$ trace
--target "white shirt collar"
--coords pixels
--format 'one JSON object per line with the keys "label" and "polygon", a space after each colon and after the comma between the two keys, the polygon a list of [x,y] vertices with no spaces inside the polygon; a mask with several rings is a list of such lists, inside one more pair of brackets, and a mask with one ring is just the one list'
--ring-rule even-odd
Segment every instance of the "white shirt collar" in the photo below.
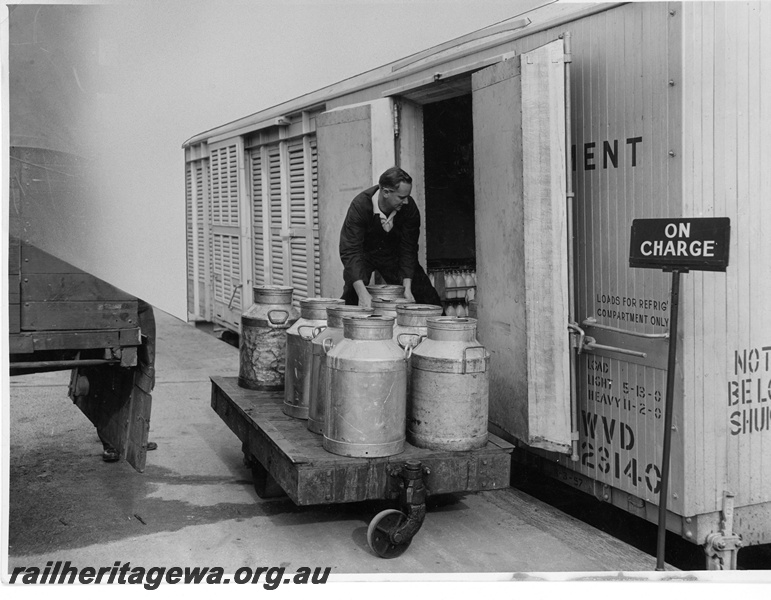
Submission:
{"label": "white shirt collar", "polygon": [[386,216],[379,208],[378,199],[379,191],[372,195],[373,213],[379,215],[381,222],[388,222],[392,221],[397,211],[392,211],[390,215]]}

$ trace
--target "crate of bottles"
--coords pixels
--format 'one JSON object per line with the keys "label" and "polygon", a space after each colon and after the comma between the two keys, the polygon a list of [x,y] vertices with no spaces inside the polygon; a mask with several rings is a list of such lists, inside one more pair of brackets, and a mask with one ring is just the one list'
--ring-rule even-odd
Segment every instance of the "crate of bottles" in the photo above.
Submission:
{"label": "crate of bottles", "polygon": [[468,302],[474,299],[476,294],[476,271],[472,269],[454,269],[449,268],[429,271],[429,279],[439,295],[448,316],[468,316]]}

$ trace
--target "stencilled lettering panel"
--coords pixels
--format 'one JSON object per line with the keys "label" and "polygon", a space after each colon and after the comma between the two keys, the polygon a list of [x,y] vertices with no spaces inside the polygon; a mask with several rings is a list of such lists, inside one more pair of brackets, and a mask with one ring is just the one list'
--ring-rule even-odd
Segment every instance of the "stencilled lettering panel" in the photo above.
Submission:
{"label": "stencilled lettering panel", "polygon": [[666,385],[666,371],[614,359],[583,353],[579,361],[579,371],[582,375],[579,386],[579,462],[566,461],[566,465],[592,478],[647,500],[656,502],[661,484],[661,451],[663,428],[664,397]]}
{"label": "stencilled lettering panel", "polygon": [[728,429],[731,436],[753,436],[766,435],[771,428],[771,344],[758,347],[735,350],[733,370],[727,383]]}

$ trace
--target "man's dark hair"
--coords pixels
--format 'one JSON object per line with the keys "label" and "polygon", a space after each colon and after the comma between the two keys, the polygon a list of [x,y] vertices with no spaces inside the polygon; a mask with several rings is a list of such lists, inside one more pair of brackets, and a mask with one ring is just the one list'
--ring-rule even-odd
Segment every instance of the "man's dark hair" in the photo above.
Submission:
{"label": "man's dark hair", "polygon": [[398,188],[401,183],[404,182],[411,185],[412,184],[412,180],[411,176],[399,167],[391,167],[382,174],[379,179],[379,185],[381,188],[394,189]]}

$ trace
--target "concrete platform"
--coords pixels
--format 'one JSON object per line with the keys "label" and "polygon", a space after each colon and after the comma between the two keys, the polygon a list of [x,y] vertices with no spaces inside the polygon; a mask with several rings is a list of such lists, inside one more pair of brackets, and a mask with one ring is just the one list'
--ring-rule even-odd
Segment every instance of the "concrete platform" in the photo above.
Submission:
{"label": "concrete platform", "polygon": [[405,555],[388,561],[377,557],[367,547],[366,532],[370,518],[391,504],[379,501],[297,508],[288,498],[260,500],[253,489],[250,472],[242,463],[241,443],[210,407],[210,375],[238,375],[238,349],[162,312],[157,311],[157,383],[154,391],[150,438],[158,443],[159,449],[148,454],[146,471],[140,475],[124,462],[109,464],[101,460],[101,447],[93,427],[67,398],[68,372],[11,377],[9,563],[13,566],[45,566],[47,561],[68,560],[74,564],[111,566],[115,561],[131,562],[131,566],[222,566],[228,574],[243,566],[284,566],[289,572],[301,566],[332,566],[332,575],[394,574],[508,574],[505,578],[523,578],[525,573],[654,571],[656,559],[515,489],[436,497],[431,502],[425,523]]}

